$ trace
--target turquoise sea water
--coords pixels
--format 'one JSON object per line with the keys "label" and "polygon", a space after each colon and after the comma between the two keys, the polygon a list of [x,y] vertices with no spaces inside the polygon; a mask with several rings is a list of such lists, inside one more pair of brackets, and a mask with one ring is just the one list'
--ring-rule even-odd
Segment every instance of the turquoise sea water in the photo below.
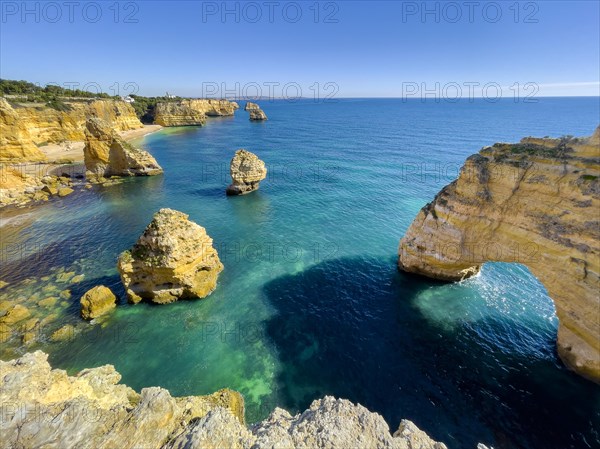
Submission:
{"label": "turquoise sea water", "polygon": [[[12,284],[1,291],[11,298],[30,294],[35,289],[51,291],[55,272],[63,268],[86,275],[81,283],[58,285],[72,290],[60,320],[77,324],[79,333],[67,342],[34,344],[49,353],[52,365],[73,371],[110,362],[123,375],[122,381],[136,389],[156,385],[168,388],[173,395],[205,394],[227,386],[244,394],[250,423],[263,418],[277,405],[298,412],[325,394],[347,398],[383,415],[394,432],[401,418],[409,418],[435,438],[454,448],[474,448],[478,441],[502,448],[600,448],[600,388],[566,370],[555,355],[557,321],[552,303],[541,284],[521,265],[486,264],[480,276],[458,284],[442,284],[396,271],[397,243],[419,210],[443,186],[453,180],[466,157],[497,141],[516,141],[525,136],[589,135],[600,122],[599,98],[547,98],[531,105],[509,101],[443,103],[381,99],[353,99],[327,103],[274,101],[261,104],[270,121],[253,124],[241,109],[234,118],[210,119],[204,128],[171,128],[146,137],[141,144],[153,154],[165,170],[164,176],[130,180],[115,186],[83,191],[39,208],[39,214],[11,222],[2,228],[3,263],[0,278]],[[131,246],[160,207],[180,209],[208,230],[225,266],[216,291],[206,299],[163,306],[127,305],[115,266],[117,254]],[[247,148],[266,161],[270,174],[258,191],[243,197],[225,197],[229,161],[237,148]],[[121,303],[107,321],[89,325],[78,319],[78,298],[96,284],[106,284],[121,296]],[[4,348],[2,358],[14,355]]]}

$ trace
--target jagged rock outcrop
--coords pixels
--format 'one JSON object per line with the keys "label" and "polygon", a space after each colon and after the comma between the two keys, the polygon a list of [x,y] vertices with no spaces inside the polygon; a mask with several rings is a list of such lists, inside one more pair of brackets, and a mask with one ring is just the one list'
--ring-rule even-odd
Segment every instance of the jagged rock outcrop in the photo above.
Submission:
{"label": "jagged rock outcrop", "polygon": [[86,120],[90,117],[97,117],[108,123],[115,131],[125,131],[143,127],[131,105],[123,101],[107,99],[80,102],[64,101],[67,110],[57,110],[43,104],[32,106],[24,105],[15,109],[11,107],[5,99],[0,99],[0,160],[15,162],[46,160],[45,156],[35,147],[39,145],[67,141],[82,141],[85,137]]}
{"label": "jagged rock outcrop", "polygon": [[461,280],[477,273],[484,262],[491,261],[524,263],[544,285],[555,304],[559,323],[557,346],[560,357],[567,366],[587,378],[600,382],[600,236],[600,129],[592,137],[553,139],[526,138],[516,144],[495,144],[468,158],[457,180],[442,189],[432,202],[423,207],[400,242],[399,253],[399,267],[404,270],[447,281]]}
{"label": "jagged rock outcrop", "polygon": [[235,154],[230,163],[230,172],[233,183],[227,187],[226,191],[227,195],[240,195],[248,193],[258,189],[260,181],[266,178],[267,170],[263,161],[258,158],[255,154],[240,148]]}
{"label": "jagged rock outcrop", "polygon": [[87,172],[96,177],[119,176],[145,176],[161,174],[163,171],[156,161],[147,151],[136,149],[122,138],[109,124],[98,118],[90,118],[86,123],[86,140],[84,150],[84,159]]}
{"label": "jagged rock outcrop", "polygon": [[185,100],[166,102],[159,102],[156,106],[154,122],[159,125],[167,127],[180,126],[202,126],[206,121],[206,116],[231,116],[239,106],[235,103],[226,100],[206,99],[185,99]]}
{"label": "jagged rock outcrop", "polygon": [[5,162],[40,161],[46,160],[46,156],[38,149],[33,140],[29,130],[29,124],[20,118],[18,113],[4,98],[0,97],[0,161]]}
{"label": "jagged rock outcrop", "polygon": [[161,209],[154,216],[151,222],[131,250],[126,251],[121,254],[118,261],[118,268],[130,302],[136,303],[144,299],[163,304],[186,298],[203,298],[210,294],[216,287],[218,275],[224,269],[216,251],[212,245],[212,240],[207,234],[204,228],[189,220],[187,214],[169,209]]}
{"label": "jagged rock outcrop", "polygon": [[1,435],[0,448],[5,449],[43,447],[49,449],[178,449],[235,448],[252,449],[293,448],[302,449],[325,448],[414,449],[447,449],[444,444],[435,442],[411,422],[404,419],[392,437],[383,417],[349,401],[330,397],[315,401],[304,413],[294,416],[278,408],[265,420],[248,429],[244,424],[244,403],[241,394],[227,389],[205,396],[172,397],[167,390],[157,387],[145,388],[138,393],[125,385],[117,384],[122,378],[112,365],[83,370],[75,376],[68,376],[65,371],[51,368],[44,353],[37,351],[8,362],[0,362],[0,400],[4,417],[0,422]]}
{"label": "jagged rock outcrop", "polygon": [[117,298],[109,288],[101,285],[102,286],[96,286],[86,292],[80,299],[81,313],[82,319],[91,320],[105,314],[116,307]]}
{"label": "jagged rock outcrop", "polygon": [[245,110],[249,112],[249,117],[251,121],[260,121],[267,120],[267,116],[257,103],[247,102],[245,108]]}
{"label": "jagged rock outcrop", "polygon": [[112,365],[83,370],[75,376],[68,376],[65,371],[51,368],[44,353],[36,351],[9,362],[0,362],[0,402],[2,406],[3,418],[0,423],[1,435],[0,448],[27,448],[40,447],[61,449],[104,448],[159,448],[187,429],[190,423],[203,417],[213,410],[218,410],[229,415],[231,420],[242,426],[244,421],[244,408],[242,395],[227,389],[207,396],[172,397],[167,390],[158,387],[144,388],[140,394],[125,385],[117,384],[122,378]]}

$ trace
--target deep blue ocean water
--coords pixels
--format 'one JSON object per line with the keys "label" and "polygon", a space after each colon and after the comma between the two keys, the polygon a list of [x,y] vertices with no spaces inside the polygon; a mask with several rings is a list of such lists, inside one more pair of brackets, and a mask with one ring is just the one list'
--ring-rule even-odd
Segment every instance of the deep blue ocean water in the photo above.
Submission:
{"label": "deep blue ocean water", "polygon": [[[60,319],[80,325],[78,299],[90,287],[105,283],[121,296],[121,304],[107,321],[90,325],[68,342],[35,345],[49,353],[52,364],[72,372],[110,362],[123,376],[122,381],[136,389],[156,385],[168,388],[173,395],[205,394],[227,386],[244,394],[250,423],[263,418],[277,405],[297,413],[325,394],[347,398],[383,415],[394,432],[401,418],[407,418],[451,448],[475,448],[477,441],[503,448],[555,449],[600,447],[600,388],[563,368],[555,349],[557,322],[552,302],[541,285],[522,265],[486,264],[479,277],[457,284],[438,283],[396,271],[397,244],[420,208],[456,176],[466,157],[497,141],[515,142],[526,136],[590,135],[600,121],[599,98],[542,98],[536,103],[465,101],[457,103],[386,99],[350,99],[329,103],[272,101],[261,104],[270,120],[253,124],[242,109],[234,117],[210,119],[205,127],[171,128],[146,137],[140,144],[154,155],[165,170],[164,176],[126,180],[123,184],[81,192],[38,208],[36,213],[2,227],[3,262],[0,278],[12,283],[2,291],[7,296],[38,294],[55,281],[52,275],[62,268],[86,275],[83,282],[69,286],[73,294]],[[161,206],[181,210],[207,229],[225,266],[216,291],[206,299],[163,306],[127,305],[115,266],[117,255],[132,245]],[[225,197],[229,161],[239,147],[252,151],[266,162],[270,173],[257,192],[241,197]]]}

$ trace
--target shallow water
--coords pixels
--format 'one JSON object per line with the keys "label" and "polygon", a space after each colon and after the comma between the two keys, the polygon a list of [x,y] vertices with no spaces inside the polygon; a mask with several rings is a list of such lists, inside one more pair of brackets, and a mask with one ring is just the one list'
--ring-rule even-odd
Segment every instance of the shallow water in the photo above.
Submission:
{"label": "shallow water", "polygon": [[[473,448],[478,441],[500,448],[573,448],[600,447],[600,388],[564,369],[555,352],[557,321],[551,299],[523,265],[487,264],[479,276],[458,284],[442,284],[397,272],[395,263],[398,241],[420,208],[454,177],[467,156],[497,141],[515,141],[527,136],[589,135],[598,124],[598,98],[542,99],[534,104],[477,101],[456,104],[397,100],[341,100],[336,103],[264,102],[268,123],[252,123],[241,109],[235,118],[212,119],[202,128],[169,128],[142,140],[166,171],[164,176],[129,180],[114,186],[83,191],[39,208],[38,213],[2,226],[3,263],[0,278],[11,283],[0,291],[0,299],[24,302],[59,296],[51,311],[58,315],[49,330],[68,322],[76,324],[76,334],[63,344],[43,341],[32,346],[49,352],[52,364],[73,371],[110,362],[122,373],[124,382],[137,389],[158,384],[176,395],[206,394],[227,386],[244,394],[250,423],[263,418],[277,405],[297,412],[325,394],[347,398],[383,415],[394,431],[401,418],[408,418],[452,448]],[[163,306],[127,305],[115,266],[117,254],[131,246],[160,207],[180,209],[208,230],[225,266],[216,291],[206,299]],[[229,161],[237,148],[252,150],[268,163],[269,175],[258,191],[243,197],[225,197]],[[78,299],[84,291],[102,282],[121,296],[121,304],[107,320],[89,325],[78,318]],[[15,356],[15,341],[2,344],[2,358]],[[71,275],[56,279],[61,272],[85,275],[74,283]]]}

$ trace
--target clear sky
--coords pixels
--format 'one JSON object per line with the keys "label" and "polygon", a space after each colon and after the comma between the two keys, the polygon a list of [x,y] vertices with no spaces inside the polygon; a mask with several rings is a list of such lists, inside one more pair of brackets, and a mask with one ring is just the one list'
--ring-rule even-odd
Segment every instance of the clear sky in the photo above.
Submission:
{"label": "clear sky", "polygon": [[473,82],[473,93],[481,93],[482,85],[501,86],[505,96],[519,91],[521,95],[600,95],[600,1],[485,2],[363,2],[359,1],[313,2],[262,1],[252,2],[139,1],[135,2],[28,2],[25,9],[21,1],[3,1],[0,37],[0,77],[42,83],[97,83],[88,88],[113,93],[118,84],[121,94],[131,90],[127,83],[134,83],[140,95],[161,95],[167,92],[184,96],[203,96],[212,92],[223,97],[235,92],[254,96],[259,85],[262,95],[292,96],[299,87],[303,96],[334,94],[338,97],[382,97],[408,96],[429,90],[455,97],[458,85],[464,97]]}

